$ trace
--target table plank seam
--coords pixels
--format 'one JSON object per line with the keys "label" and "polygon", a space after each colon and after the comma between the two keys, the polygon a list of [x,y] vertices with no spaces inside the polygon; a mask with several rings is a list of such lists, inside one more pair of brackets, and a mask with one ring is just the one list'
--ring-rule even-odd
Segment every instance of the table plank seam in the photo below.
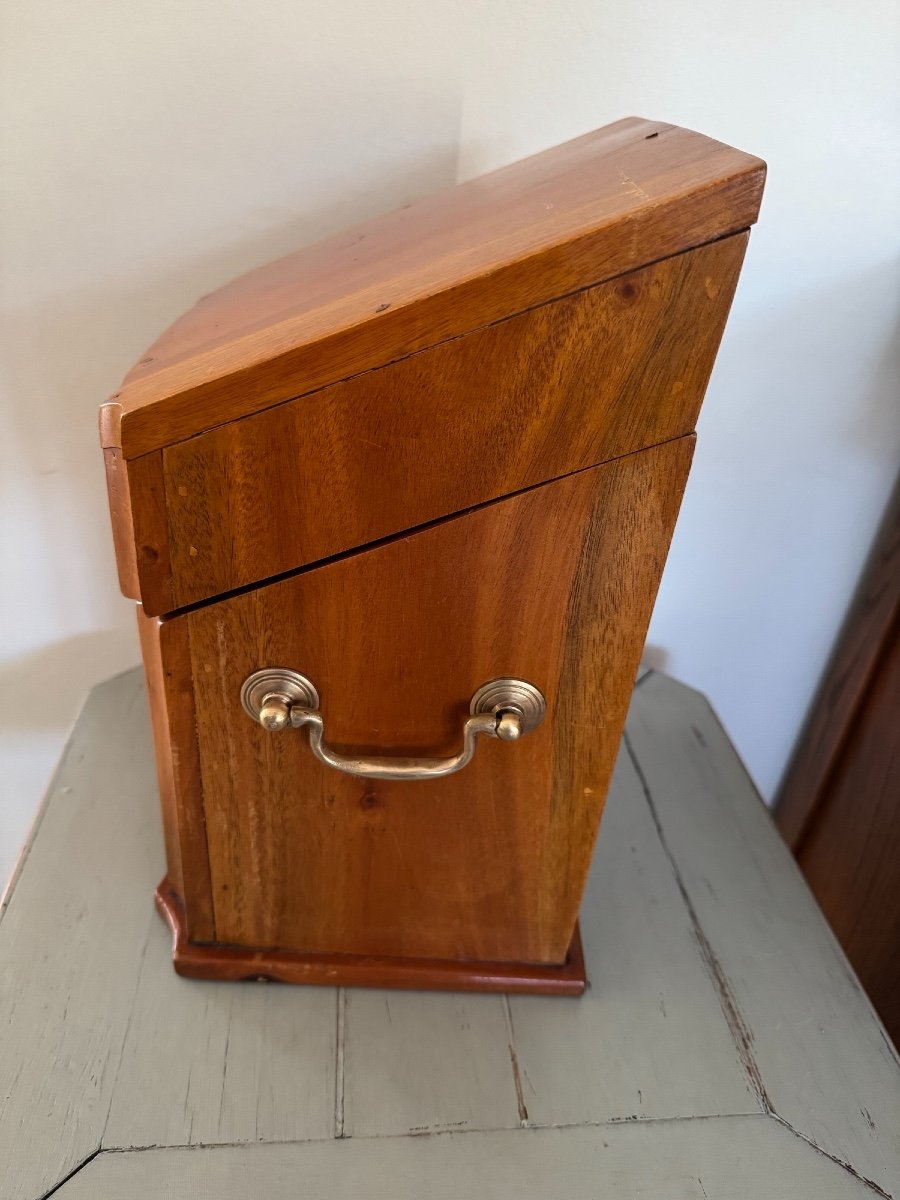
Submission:
{"label": "table plank seam", "polygon": [[[658,1117],[642,1117],[626,1116],[594,1121],[589,1120],[553,1123],[532,1123],[513,1127],[501,1125],[453,1126],[434,1128],[411,1129],[402,1132],[359,1134],[345,1134],[343,1138],[323,1137],[268,1139],[263,1143],[250,1140],[240,1141],[208,1141],[184,1143],[156,1143],[144,1145],[101,1146],[91,1157],[101,1154],[125,1154],[167,1150],[205,1150],[250,1148],[256,1146],[289,1146],[320,1145],[334,1141],[375,1142],[420,1138],[472,1136],[515,1133],[521,1130],[532,1132],[581,1129],[606,1129],[624,1125],[645,1126],[752,1119],[757,1120],[774,1119],[776,1115],[755,1110],[747,1112],[696,1115],[692,1114]],[[778,1117],[778,1122],[790,1130],[790,1126]]]}
{"label": "table plank seam", "polygon": [[[321,1161],[321,1153],[317,1156],[316,1151],[321,1151],[325,1145],[335,1145],[335,1139],[320,1139],[306,1143],[280,1143],[252,1144],[243,1143],[210,1147],[198,1146],[186,1146],[178,1147],[156,1146],[146,1148],[147,1153],[151,1155],[147,1167],[138,1166],[144,1151],[124,1150],[105,1150],[91,1157],[108,1164],[114,1162],[113,1155],[131,1165],[127,1169],[133,1173],[127,1177],[119,1173],[107,1177],[105,1168],[100,1167],[101,1177],[96,1176],[97,1169],[87,1162],[67,1179],[73,1186],[73,1193],[83,1196],[95,1194],[92,1187],[88,1192],[84,1189],[83,1185],[89,1175],[91,1183],[98,1183],[100,1177],[107,1178],[107,1185],[101,1193],[105,1196],[118,1196],[122,1194],[121,1188],[126,1179],[139,1183],[149,1184],[151,1190],[141,1189],[141,1196],[156,1196],[160,1193],[154,1189],[154,1181],[159,1182],[159,1163],[168,1163],[168,1168],[165,1174],[170,1186],[179,1183],[188,1184],[193,1180],[193,1186],[189,1193],[179,1187],[178,1195],[183,1196],[199,1194],[196,1189],[200,1184],[200,1190],[206,1195],[206,1190],[202,1183],[213,1176],[206,1174],[213,1171],[211,1151],[219,1148],[228,1154],[243,1151],[253,1154],[258,1151],[267,1152],[275,1152],[290,1147],[306,1146],[312,1158],[305,1158],[306,1150],[288,1159],[281,1157],[282,1167],[277,1171],[278,1195],[295,1195],[295,1188],[303,1183],[307,1176],[305,1163],[320,1163],[318,1173],[313,1165],[313,1175],[322,1180]],[[689,1127],[699,1122],[705,1122],[708,1128],[711,1122],[718,1123],[721,1129],[724,1122],[731,1122],[723,1127],[727,1135],[727,1145],[736,1147],[735,1154],[740,1158],[740,1138],[745,1139],[746,1151],[750,1151],[750,1162],[753,1156],[750,1146],[756,1146],[757,1154],[760,1148],[758,1138],[753,1138],[746,1143],[748,1130],[784,1130],[783,1136],[789,1144],[805,1143],[805,1138],[790,1135],[795,1132],[772,1115],[756,1112],[743,1117],[731,1118],[708,1117],[668,1120],[670,1126],[678,1122]],[[726,1183],[733,1183],[731,1179],[726,1180],[719,1172],[718,1184],[711,1193],[707,1193],[696,1170],[701,1163],[683,1163],[677,1178],[680,1183],[685,1184],[689,1182],[692,1188],[699,1186],[703,1195],[733,1195],[733,1189]],[[367,1156],[366,1160],[382,1161],[375,1156],[375,1146],[389,1142],[396,1147],[404,1143],[408,1146],[415,1144],[408,1135],[402,1138],[379,1136],[369,1138],[349,1139],[345,1143],[348,1149],[353,1142],[360,1141],[360,1152]],[[506,1135],[514,1135],[519,1131],[512,1129],[498,1130],[470,1131],[483,1134],[483,1139],[472,1139],[476,1141],[502,1136],[502,1142],[494,1143],[493,1154],[503,1153],[507,1154],[514,1153]],[[804,1153],[809,1153],[813,1159],[824,1159],[827,1165],[823,1169],[830,1172],[838,1168],[835,1179],[844,1177],[845,1172],[840,1170],[841,1164],[829,1156],[815,1153],[817,1148],[806,1142]],[[181,1155],[182,1151],[198,1151],[206,1165],[199,1173],[191,1164],[191,1160]],[[686,1130],[676,1135],[687,1151],[695,1144],[695,1137]],[[854,1194],[859,1194],[857,1188],[871,1195],[873,1190],[866,1183],[854,1176]],[[769,1187],[766,1191],[766,1196],[783,1195],[781,1188],[772,1189],[773,1178],[771,1170],[768,1175]],[[792,1173],[780,1175],[782,1185],[787,1180],[791,1185],[803,1182]],[[433,1143],[435,1138],[444,1135],[417,1135],[418,1143],[421,1147],[423,1137]],[[112,1192],[109,1187],[109,1179],[118,1179],[119,1188]],[[421,1157],[408,1160],[419,1164],[419,1171],[423,1171],[423,1161]],[[243,1171],[248,1172],[251,1159],[246,1157],[243,1161]],[[78,1181],[77,1177],[81,1169],[86,1169],[86,1176],[84,1181]],[[598,1134],[596,1145],[606,1147],[602,1134]],[[791,1158],[790,1163],[782,1163],[782,1169],[789,1166],[796,1168],[796,1161]],[[229,1187],[228,1194],[236,1196],[247,1194],[243,1191],[232,1191]],[[828,1188],[828,1196],[835,1196],[839,1194],[835,1188]],[[256,1160],[258,1166],[264,1166],[267,1161],[265,1154],[262,1159]],[[450,1143],[458,1141],[458,1137],[446,1137],[442,1140]],[[884,1197],[888,1195],[875,1187],[875,1194]],[[567,1133],[575,1133],[579,1127],[567,1127]],[[802,1195],[811,1196],[819,1193],[803,1190]],[[539,1144],[546,1146],[548,1141],[538,1138]],[[271,1173],[267,1176],[271,1182],[277,1179]],[[396,1165],[398,1161],[396,1153],[391,1160]],[[582,1141],[581,1145],[583,1150],[589,1144]],[[463,1158],[467,1157],[469,1151],[462,1151]],[[63,1200],[69,1192],[62,1190]],[[522,1151],[527,1154],[533,1154],[533,1150]],[[110,1165],[109,1169],[115,1173],[116,1169]],[[531,1131],[536,1135],[540,1132],[536,1129]],[[529,1195],[538,1195],[538,1193],[529,1191]],[[633,1124],[652,1123],[638,1121]],[[403,1195],[413,1194],[406,1190]],[[291,1188],[289,1194],[284,1188]],[[371,1147],[371,1152],[364,1147]],[[723,1144],[720,1137],[718,1143]],[[446,1133],[453,1134],[454,1130]]]}
{"label": "table plank seam", "polygon": [[513,1082],[516,1098],[517,1112],[520,1126],[529,1127],[529,1116],[524,1096],[524,1091],[522,1075],[515,1043],[515,1032],[509,994],[503,994],[502,999],[503,1010],[508,1033],[508,1048]]}
{"label": "table plank seam", "polygon": [[[826,920],[832,957],[846,979],[868,1009],[887,1049],[889,1059],[900,1068],[900,1053],[886,1033],[868,995],[859,980],[830,926]],[[705,694],[694,689],[686,688],[696,694],[702,702],[711,721],[716,727],[721,737],[726,741],[746,778],[761,808],[779,839],[784,840],[775,823],[773,811],[765,801],[737,748],[731,740],[724,725],[715,708]],[[806,885],[805,879],[795,858],[785,843],[787,867]]]}
{"label": "table plank seam", "polygon": [[700,955],[714,988],[738,1055],[752,1089],[756,1096],[762,1112],[770,1114],[774,1111],[752,1049],[753,1036],[741,1012],[726,974],[704,930],[676,860],[668,843],[647,779],[626,729],[623,735],[623,742],[641,785],[659,840],[673,871],[677,886],[687,910]]}
{"label": "table plank seam", "polygon": [[884,1200],[894,1200],[893,1194],[886,1191],[877,1183],[863,1175],[848,1162],[830,1153],[818,1144],[812,1138],[798,1130],[773,1110],[768,1115],[776,1122],[784,1127],[818,1153],[833,1163],[842,1168],[855,1179],[867,1187]]}
{"label": "table plank seam", "polygon": [[[707,715],[750,786],[751,790],[773,831],[785,847],[785,867],[806,888],[807,884],[803,873],[776,825],[774,816],[736,746],[733,742],[708,696],[701,691],[682,684],[685,691],[693,692],[702,703]],[[888,1053],[888,1060],[900,1068],[900,1053],[887,1035],[866,990],[860,982],[830,925],[824,920],[828,935],[828,946],[835,965],[870,1013]]]}
{"label": "table plank seam", "polygon": [[[762,819],[762,823],[780,851],[776,856],[782,875],[788,875],[806,894],[806,887],[798,868],[775,828],[771,813],[762,798],[708,699],[702,692],[674,682],[658,672],[655,677],[649,676],[650,686],[641,690],[641,703],[658,706],[667,702],[673,686],[685,697],[685,702],[678,712],[679,723],[677,736],[692,737],[708,762],[717,752],[727,757],[734,775],[739,776],[755,801],[753,816]],[[835,1164],[841,1166],[859,1183],[881,1196],[894,1196],[886,1188],[895,1188],[893,1174],[877,1183],[865,1172],[852,1165],[848,1153],[834,1153],[827,1150],[816,1140],[816,1136],[804,1132],[778,1112],[767,1087],[763,1087],[770,1116],[801,1140]],[[822,948],[827,948],[832,972],[839,975],[844,983],[850,985],[857,1002],[862,1001],[872,1023],[880,1034],[882,1042],[888,1049],[887,1054],[883,1054],[884,1060],[893,1066],[896,1062],[895,1052],[886,1037],[869,1002],[841,951],[838,943],[815,905],[812,905],[827,936],[822,939]],[[665,829],[645,772],[640,766],[634,741],[638,731],[644,734],[651,732],[659,733],[659,728],[651,724],[642,726],[636,713],[632,712],[628,720],[638,722],[633,734],[629,724],[623,741],[642,784],[653,819],[660,829],[660,838],[686,896],[690,896],[690,889],[684,880],[685,876],[678,868],[672,845],[667,845]],[[766,865],[758,861],[755,846],[745,845],[743,850],[747,851],[759,877],[766,877]],[[816,1110],[808,1103],[804,1109],[805,1117],[800,1123],[812,1120],[816,1129]],[[696,712],[690,715],[690,700],[694,701]],[[699,726],[704,721],[709,722],[704,733]],[[868,1125],[875,1133],[875,1125],[869,1120]],[[756,1065],[761,1076],[761,1068]]]}
{"label": "table plank seam", "polygon": [[[486,1039],[451,1041],[453,1060],[448,1059],[446,1046],[432,1055],[411,1054],[412,1071],[398,1069],[391,1050],[381,1052],[373,1064],[360,1052],[361,1042],[378,1022],[360,1021],[364,1008],[355,999],[371,993],[334,989],[303,1023],[285,1019],[282,1004],[270,1010],[244,1001],[242,989],[209,992],[220,1003],[214,1012],[224,1043],[232,1112],[196,1126],[181,1117],[181,1086],[188,1104],[202,1116],[219,1099],[214,1072],[193,1084],[185,1066],[186,1082],[176,1073],[171,1089],[158,1083],[164,1074],[154,1043],[165,1029],[164,1008],[176,996],[167,957],[162,975],[155,916],[149,904],[145,911],[120,903],[119,870],[111,880],[109,892],[85,891],[92,919],[103,911],[116,916],[115,928],[132,945],[119,965],[119,980],[127,968],[136,980],[134,995],[118,986],[113,994],[106,976],[95,984],[97,961],[78,946],[62,963],[73,963],[74,979],[65,971],[59,974],[60,983],[77,998],[86,987],[91,1007],[83,1000],[75,1013],[59,1008],[68,1031],[50,1071],[55,1103],[44,1112],[31,1103],[33,1124],[10,1119],[3,1127],[12,1156],[4,1163],[15,1195],[23,1200],[64,1200],[69,1194],[94,1198],[94,1186],[122,1175],[150,1188],[151,1197],[157,1170],[165,1169],[179,1195],[195,1194],[180,1191],[208,1170],[227,1173],[234,1154],[249,1171],[258,1162],[288,1187],[297,1187],[308,1175],[318,1178],[326,1144],[338,1140],[362,1142],[356,1159],[420,1163],[422,1155],[436,1154],[459,1167],[478,1157],[494,1155],[493,1142],[468,1141],[452,1154],[446,1136],[473,1133],[500,1139],[511,1166],[523,1155],[542,1158],[553,1137],[539,1143],[506,1141],[504,1136],[520,1128],[559,1131],[561,1144],[570,1142],[586,1160],[620,1125],[639,1126],[632,1135],[644,1149],[627,1159],[630,1171],[642,1172],[646,1147],[665,1144],[687,1152],[696,1142],[717,1147],[710,1161],[738,1158],[747,1144],[737,1177],[743,1181],[743,1172],[764,1171],[772,1196],[779,1196],[779,1178],[798,1189],[806,1173],[827,1184],[828,1195],[867,1195],[900,1200],[896,1174],[891,1169],[893,1135],[896,1128],[894,1093],[881,1084],[883,1074],[896,1068],[897,1052],[875,1019],[857,981],[832,936],[814,939],[808,954],[818,954],[807,973],[794,978],[791,950],[803,958],[812,936],[820,926],[810,919],[778,940],[786,912],[794,913],[797,903],[788,885],[796,888],[799,877],[779,838],[776,847],[770,814],[763,820],[745,789],[746,772],[738,773],[739,759],[703,693],[670,682],[663,673],[650,671],[640,677],[638,710],[623,746],[631,777],[626,808],[633,813],[658,880],[666,879],[658,895],[679,914],[681,936],[676,967],[687,956],[704,964],[691,967],[693,993],[704,992],[703,1028],[715,1026],[717,1070],[727,1068],[734,1085],[717,1095],[701,1097],[702,1113],[680,1085],[656,1115],[618,1115],[645,1111],[625,1106],[631,1085],[644,1084],[636,1069],[644,1063],[631,1061],[622,1046],[613,1057],[613,1068],[622,1067],[625,1081],[612,1087],[614,1103],[597,1110],[596,1105],[607,1102],[605,1091],[573,1106],[563,1102],[572,1077],[566,1069],[549,1078],[555,1089],[547,1100],[547,1079],[541,1079],[542,1055],[549,1052],[541,1034],[534,1048],[535,1020],[520,997],[496,996],[490,1022],[484,1012],[478,1019],[490,1033],[495,1052],[485,1058]],[[102,822],[108,809],[89,800],[96,783],[111,804],[116,792],[105,781],[122,756],[103,756],[96,765],[77,740],[66,749],[47,795],[45,811],[31,836],[27,878],[20,873],[15,888],[16,902],[0,912],[5,939],[22,955],[19,927],[34,901],[27,879],[48,870],[51,877],[74,857],[66,839],[75,802],[91,822]],[[150,838],[126,836],[126,820],[144,822],[146,798],[141,787],[141,809],[116,809],[117,822],[97,844],[115,854],[133,856],[135,867],[150,853]],[[295,1068],[284,1066],[284,1049],[297,1039],[297,1050],[319,1041],[312,1084],[302,1100]],[[418,1087],[428,1081],[433,1060],[440,1062],[443,1053],[446,1066],[457,1068],[457,1058],[469,1056],[451,1077],[452,1101],[433,1105],[430,1093]],[[453,1010],[435,1025],[430,1016],[419,1022],[419,1051],[428,1050],[435,1040],[452,1034],[460,1023],[467,1031],[469,1013]],[[764,1081],[765,1109],[740,1052],[739,1037],[725,1007],[720,982],[739,1002],[733,1014],[748,1035],[748,1051]],[[779,1167],[754,1161],[762,1141],[764,1155],[776,1133],[789,1143],[807,1143],[783,1159],[798,1175],[779,1175]],[[182,1016],[187,1026],[182,1049],[191,1057],[197,1025],[189,1015],[204,1006],[178,982],[177,998],[188,1003]],[[123,687],[103,696],[103,707],[93,717],[88,734],[95,739],[113,705],[121,725]],[[401,1113],[372,1122],[371,1104],[382,1104],[378,1081],[383,1074]],[[858,1013],[857,1022],[872,1035],[865,1045],[852,1037],[857,1032],[827,1006],[839,1000]],[[202,1159],[166,1158],[166,1150],[227,1151],[211,1156],[209,1169]],[[82,1042],[97,1062],[90,1077],[66,1072],[79,1064]],[[585,1036],[607,1038],[615,1034],[601,1011],[601,1025],[574,1026]],[[806,979],[824,989],[823,970],[833,982],[835,1001],[805,992]],[[596,1069],[575,1042],[572,1064],[579,1078]],[[11,1025],[6,1042],[16,1066],[25,1052],[15,1034],[26,1026]],[[221,1044],[197,1048],[198,1061],[217,1065]],[[827,1120],[829,1097],[840,1099],[844,1125]],[[732,1194],[725,1175],[712,1187],[703,1170],[703,1179],[711,1195]],[[264,1144],[282,1148],[280,1158],[246,1157]],[[18,1148],[24,1135],[37,1149],[33,1167]],[[784,1036],[794,1031],[807,1036],[793,1057]],[[33,1010],[38,1021],[42,1010],[29,1008],[26,994],[14,1011],[20,1022]],[[837,1055],[832,1072],[814,1074],[819,1057]],[[161,1151],[160,1157],[110,1160],[106,1155],[150,1152]],[[106,1114],[94,1098],[98,1070],[102,1093],[108,1089]],[[747,886],[728,889],[733,873],[753,875]],[[307,1113],[307,1098],[319,1116],[288,1119],[292,1101],[298,1113]],[[444,1138],[434,1152],[408,1138]],[[93,879],[92,860],[77,858],[85,879]],[[858,1049],[870,1073],[851,1072]],[[63,895],[67,930],[82,928],[70,919],[68,893]],[[361,1068],[372,1082],[360,1092],[354,1083]],[[30,985],[37,979],[31,959],[21,979]],[[669,1059],[662,1041],[649,1067]],[[270,1108],[264,1130],[260,1122],[259,1096]],[[640,974],[635,983],[643,1000],[650,985]],[[610,1004],[628,1003],[628,989],[612,995]],[[860,1128],[855,1141],[843,1132],[853,1119]],[[141,691],[139,669],[121,673],[135,678],[135,698]],[[132,1062],[128,1045],[144,1045],[144,1053]],[[708,1045],[706,1032],[693,1049],[703,1055]],[[224,1038],[235,1028],[239,1045],[234,1073],[235,1041]],[[103,1195],[122,1195],[122,1189],[105,1184]],[[782,995],[778,985],[783,977],[795,987]],[[60,853],[45,860],[41,849],[47,845]],[[665,922],[654,927],[657,939],[670,928]],[[118,1009],[117,1020],[107,1029],[106,1015]],[[739,921],[721,920],[722,907],[726,913],[733,911]],[[744,1121],[750,1117],[772,1119],[772,1125]],[[152,984],[151,1002],[142,1005],[142,996]],[[81,1132],[77,1137],[68,1135],[73,1120]],[[59,887],[49,895],[54,904],[60,903]],[[780,974],[766,974],[768,964],[773,961]],[[169,1089],[179,1108],[170,1112]],[[436,1083],[442,1097],[447,1084],[443,1078]],[[276,988],[257,989],[275,999]],[[129,742],[131,725],[123,733],[123,747]],[[562,1018],[579,1010],[560,1007]],[[734,1137],[723,1121],[735,1120]],[[30,1066],[37,1080],[40,1060]],[[67,784],[72,783],[76,794],[69,798]],[[281,1065],[279,1074],[266,1054]],[[469,1122],[456,1122],[456,1116],[469,1116]],[[770,890],[782,883],[786,893]],[[252,1106],[255,1099],[257,1111],[254,1127]],[[721,980],[717,979],[713,965],[719,965]],[[130,757],[124,757],[123,766],[130,769]],[[512,1108],[514,1093],[521,1103]],[[767,909],[765,897],[775,895]],[[642,808],[641,788],[648,807]],[[695,1177],[685,1178],[696,1189]],[[310,1156],[298,1147],[310,1146]],[[713,823],[707,840],[703,832]],[[617,831],[613,821],[608,836]],[[629,823],[622,834],[633,832]],[[712,982],[716,1000],[709,994]]]}
{"label": "table plank seam", "polygon": [[339,987],[336,991],[335,1071],[334,1139],[338,1140],[345,1138],[345,1050],[347,997],[345,988]]}
{"label": "table plank seam", "polygon": [[94,1151],[89,1154],[66,1174],[62,1179],[55,1184],[48,1190],[40,1194],[37,1200],[49,1200],[53,1196],[59,1194],[66,1185],[95,1159],[104,1152],[102,1147],[98,1146]]}
{"label": "table plank seam", "polygon": [[111,1114],[118,1094],[119,1079],[137,1005],[137,998],[139,993],[152,932],[157,918],[155,912],[151,911],[148,917],[141,953],[135,973],[135,981],[132,993],[128,1016],[118,1050],[118,1059],[112,1085],[110,1089],[107,1111],[100,1139],[99,1150],[103,1149]]}

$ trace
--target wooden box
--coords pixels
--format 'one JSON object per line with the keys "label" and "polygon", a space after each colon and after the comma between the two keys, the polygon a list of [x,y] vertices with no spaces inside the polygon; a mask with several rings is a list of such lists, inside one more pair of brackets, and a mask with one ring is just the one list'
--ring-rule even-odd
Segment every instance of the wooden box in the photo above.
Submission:
{"label": "wooden box", "polygon": [[174,928],[176,970],[197,977],[580,993],[585,983],[576,919],[636,669],[691,459],[695,424],[762,193],[765,166],[756,158],[672,125],[631,118],[338,235],[243,277],[201,301],[150,348],[100,415],[121,588],[138,606],[156,744],[168,867],[157,901]]}

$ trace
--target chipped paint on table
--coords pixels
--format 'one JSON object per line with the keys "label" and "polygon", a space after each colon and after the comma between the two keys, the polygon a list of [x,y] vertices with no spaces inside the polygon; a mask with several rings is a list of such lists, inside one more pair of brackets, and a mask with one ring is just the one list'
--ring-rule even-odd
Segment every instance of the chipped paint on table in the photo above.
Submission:
{"label": "chipped paint on table", "polygon": [[896,1196],[900,1174],[900,1071],[896,1056],[725,735],[703,698],[655,672],[640,677],[583,908],[582,929],[592,986],[582,1000],[203,983],[179,979],[170,968],[168,936],[149,899],[163,864],[143,680],[135,670],[94,689],[73,734],[0,919],[0,1193],[5,1200],[151,1198],[343,1196],[436,1197],[663,1196],[708,1200]]}

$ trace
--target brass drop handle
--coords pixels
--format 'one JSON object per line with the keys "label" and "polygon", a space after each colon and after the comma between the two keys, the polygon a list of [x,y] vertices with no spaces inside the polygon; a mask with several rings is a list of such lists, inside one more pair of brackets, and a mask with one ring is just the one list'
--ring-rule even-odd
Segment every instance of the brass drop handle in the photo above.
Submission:
{"label": "brass drop handle", "polygon": [[339,754],[325,744],[324,720],[319,709],[319,695],[309,679],[289,669],[268,668],[254,673],[245,680],[241,690],[241,701],[246,712],[267,730],[277,732],[289,727],[307,727],[310,747],[319,761],[341,772],[360,777],[396,780],[423,780],[443,777],[459,771],[471,761],[479,734],[513,742],[537,727],[543,719],[546,707],[544,697],[534,685],[516,678],[500,678],[489,681],[477,690],[470,702],[470,716],[463,725],[463,744],[459,754],[444,758],[378,756],[368,757]]}

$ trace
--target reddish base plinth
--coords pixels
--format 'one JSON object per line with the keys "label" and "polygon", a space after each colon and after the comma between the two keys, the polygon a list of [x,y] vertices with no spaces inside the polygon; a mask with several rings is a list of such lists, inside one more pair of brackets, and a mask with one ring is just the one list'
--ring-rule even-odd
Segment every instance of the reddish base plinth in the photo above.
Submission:
{"label": "reddish base plinth", "polygon": [[156,890],[157,909],[170,926],[173,937],[173,959],[176,972],[190,978],[233,981],[264,979],[289,983],[340,986],[580,995],[587,984],[579,930],[577,924],[565,962],[561,966],[311,953],[192,943],[186,937],[183,905],[165,877]]}

